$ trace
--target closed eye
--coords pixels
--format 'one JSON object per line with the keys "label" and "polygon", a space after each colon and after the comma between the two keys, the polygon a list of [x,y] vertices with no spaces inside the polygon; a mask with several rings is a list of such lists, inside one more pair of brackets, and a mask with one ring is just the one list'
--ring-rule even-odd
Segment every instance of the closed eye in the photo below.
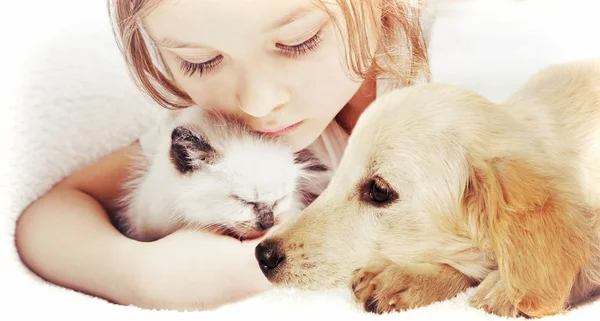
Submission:
{"label": "closed eye", "polygon": [[247,205],[252,205],[256,203],[249,200],[247,200],[237,195],[233,194],[231,194],[230,197],[231,198],[237,201]]}
{"label": "closed eye", "polygon": [[[246,205],[253,206],[255,206],[260,203],[266,203],[259,200],[253,201],[245,199],[237,195],[233,194],[231,194],[230,197],[231,198],[242,203]],[[287,195],[275,201],[272,205],[273,209],[275,207],[282,201],[287,197]]]}
{"label": "closed eye", "polygon": [[207,73],[211,72],[216,69],[223,59],[223,55],[219,55],[205,62],[199,63],[193,63],[186,60],[178,56],[177,55],[177,59],[179,60],[182,73],[186,76],[190,76],[197,73],[201,76]]}
{"label": "closed eye", "polygon": [[[286,45],[277,43],[276,46],[281,54],[289,58],[297,58],[310,52],[317,50],[323,39],[323,34],[322,29],[313,34],[313,36],[299,44],[291,45]],[[224,55],[218,55],[213,58],[205,62],[199,63],[192,63],[178,56],[176,57],[179,61],[181,70],[184,75],[189,77],[195,74],[202,76],[215,71],[217,69],[224,59]]]}
{"label": "closed eye", "polygon": [[290,46],[281,44],[276,45],[284,55],[294,58],[298,57],[309,52],[309,51],[316,50],[322,40],[322,30],[320,30],[307,40],[299,44]]}

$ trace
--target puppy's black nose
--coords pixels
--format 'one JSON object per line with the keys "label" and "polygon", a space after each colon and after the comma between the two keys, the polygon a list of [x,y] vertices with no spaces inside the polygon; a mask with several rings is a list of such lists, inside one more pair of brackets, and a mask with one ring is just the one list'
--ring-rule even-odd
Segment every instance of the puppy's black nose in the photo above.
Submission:
{"label": "puppy's black nose", "polygon": [[268,278],[272,275],[273,271],[282,263],[285,258],[285,256],[280,249],[279,245],[276,241],[271,239],[267,239],[256,246],[255,251],[255,256],[259,264],[259,266],[264,275]]}

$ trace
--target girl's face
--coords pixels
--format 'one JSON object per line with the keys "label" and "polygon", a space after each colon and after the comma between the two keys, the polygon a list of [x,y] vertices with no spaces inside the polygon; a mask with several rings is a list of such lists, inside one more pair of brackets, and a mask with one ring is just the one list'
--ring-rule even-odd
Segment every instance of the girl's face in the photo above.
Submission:
{"label": "girl's face", "polygon": [[[344,43],[328,14],[317,7],[309,0],[164,0],[144,20],[145,29],[156,43],[165,62],[172,72],[176,82],[200,106],[211,107],[234,113],[242,117],[253,130],[282,135],[296,150],[304,148],[312,143],[345,105],[354,97],[362,83],[350,79],[351,75],[345,64]],[[338,22],[344,22],[338,5],[332,8]],[[343,23],[340,30],[346,30]]]}

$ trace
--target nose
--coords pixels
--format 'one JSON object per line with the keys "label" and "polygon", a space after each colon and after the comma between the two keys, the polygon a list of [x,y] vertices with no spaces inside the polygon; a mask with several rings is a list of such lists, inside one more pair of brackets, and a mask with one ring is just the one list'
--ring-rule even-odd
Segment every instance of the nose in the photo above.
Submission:
{"label": "nose", "polygon": [[258,220],[257,218],[259,228],[262,230],[266,230],[271,228],[274,224],[274,216],[271,210],[270,212],[258,214]]}
{"label": "nose", "polygon": [[257,224],[259,229],[266,230],[270,228],[274,226],[274,214],[271,206],[266,205],[268,204],[260,203],[255,204],[255,209],[257,220]]}
{"label": "nose", "polygon": [[280,108],[288,102],[289,98],[289,94],[284,86],[278,82],[277,78],[266,71],[262,69],[256,69],[246,72],[246,76],[242,79],[238,95],[238,101],[240,109],[245,113],[256,118],[264,117],[276,109]]}
{"label": "nose", "polygon": [[255,249],[255,256],[259,264],[259,266],[264,275],[268,278],[272,275],[274,270],[284,261],[285,257],[281,250],[278,242],[272,239],[266,239],[257,245]]}

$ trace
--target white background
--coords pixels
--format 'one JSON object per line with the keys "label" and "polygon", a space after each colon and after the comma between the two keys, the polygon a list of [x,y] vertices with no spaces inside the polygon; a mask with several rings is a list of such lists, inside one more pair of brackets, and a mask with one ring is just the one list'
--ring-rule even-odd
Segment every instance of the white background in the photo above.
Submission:
{"label": "white background", "polygon": [[[153,115],[154,105],[136,91],[127,75],[111,34],[104,0],[32,0],[28,1],[4,1],[0,6],[0,136],[1,142],[0,203],[2,231],[0,259],[0,320],[16,320],[28,316],[44,317],[59,316],[63,319],[97,319],[133,317],[180,319],[195,319],[213,316],[243,318],[254,317],[291,319],[333,314],[338,318],[369,318],[353,306],[345,293],[329,292],[309,295],[300,292],[274,291],[240,304],[229,306],[214,314],[204,313],[183,314],[171,312],[160,313],[113,305],[43,282],[24,269],[15,253],[12,237],[16,217],[27,204],[47,190],[52,184],[76,169],[92,162],[99,157],[131,142],[145,129]],[[600,4],[593,0],[436,0],[441,6],[434,14],[435,22],[432,27],[431,60],[434,80],[462,85],[475,90],[495,101],[502,100],[525,81],[530,74],[546,64],[591,56],[600,56]],[[424,317],[467,320],[489,316],[465,307],[464,295],[454,300],[427,308],[390,316],[399,320],[420,320]],[[600,313],[600,304],[596,304],[573,312],[568,318],[576,320],[595,319]],[[13,312],[20,315],[10,317]]]}

